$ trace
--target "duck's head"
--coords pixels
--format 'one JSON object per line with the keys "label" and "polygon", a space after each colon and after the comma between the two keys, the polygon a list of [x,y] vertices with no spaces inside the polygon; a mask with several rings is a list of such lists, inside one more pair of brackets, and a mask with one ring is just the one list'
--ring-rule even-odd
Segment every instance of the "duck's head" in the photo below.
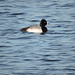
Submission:
{"label": "duck's head", "polygon": [[44,19],[43,18],[40,22],[40,25],[41,27],[45,27],[47,25],[47,21]]}

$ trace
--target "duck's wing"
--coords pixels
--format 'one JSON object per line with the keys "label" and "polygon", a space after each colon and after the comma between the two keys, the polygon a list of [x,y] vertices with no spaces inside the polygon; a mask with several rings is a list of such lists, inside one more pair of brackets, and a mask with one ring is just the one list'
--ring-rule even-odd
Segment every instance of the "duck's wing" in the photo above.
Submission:
{"label": "duck's wing", "polygon": [[31,29],[40,29],[42,28],[38,25],[33,25],[28,27]]}
{"label": "duck's wing", "polygon": [[31,25],[33,26],[26,27],[21,29],[21,31],[27,31],[27,29],[40,29],[42,28],[38,25]]}

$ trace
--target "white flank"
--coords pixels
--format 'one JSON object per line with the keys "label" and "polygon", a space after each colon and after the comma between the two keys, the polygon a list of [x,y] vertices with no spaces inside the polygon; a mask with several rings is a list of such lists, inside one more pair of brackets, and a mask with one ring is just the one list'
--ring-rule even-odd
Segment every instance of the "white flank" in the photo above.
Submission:
{"label": "white flank", "polygon": [[40,33],[44,32],[40,29],[27,29],[27,32],[39,33]]}

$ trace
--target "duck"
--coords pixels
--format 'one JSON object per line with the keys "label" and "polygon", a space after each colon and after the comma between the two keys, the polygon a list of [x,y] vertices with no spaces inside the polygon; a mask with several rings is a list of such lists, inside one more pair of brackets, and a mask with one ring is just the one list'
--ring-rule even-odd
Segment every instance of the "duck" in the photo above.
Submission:
{"label": "duck", "polygon": [[46,27],[45,26],[47,25],[47,21],[44,19],[43,19],[40,21],[40,25],[32,25],[21,29],[22,32],[26,31],[24,32],[26,32],[39,33],[44,33],[48,31]]}

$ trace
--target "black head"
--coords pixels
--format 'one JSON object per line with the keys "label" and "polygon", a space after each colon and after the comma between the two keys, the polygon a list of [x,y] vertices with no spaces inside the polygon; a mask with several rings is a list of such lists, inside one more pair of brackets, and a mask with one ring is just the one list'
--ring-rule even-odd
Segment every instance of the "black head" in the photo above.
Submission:
{"label": "black head", "polygon": [[42,19],[40,23],[41,28],[42,27],[45,27],[47,25],[47,21],[44,19]]}

